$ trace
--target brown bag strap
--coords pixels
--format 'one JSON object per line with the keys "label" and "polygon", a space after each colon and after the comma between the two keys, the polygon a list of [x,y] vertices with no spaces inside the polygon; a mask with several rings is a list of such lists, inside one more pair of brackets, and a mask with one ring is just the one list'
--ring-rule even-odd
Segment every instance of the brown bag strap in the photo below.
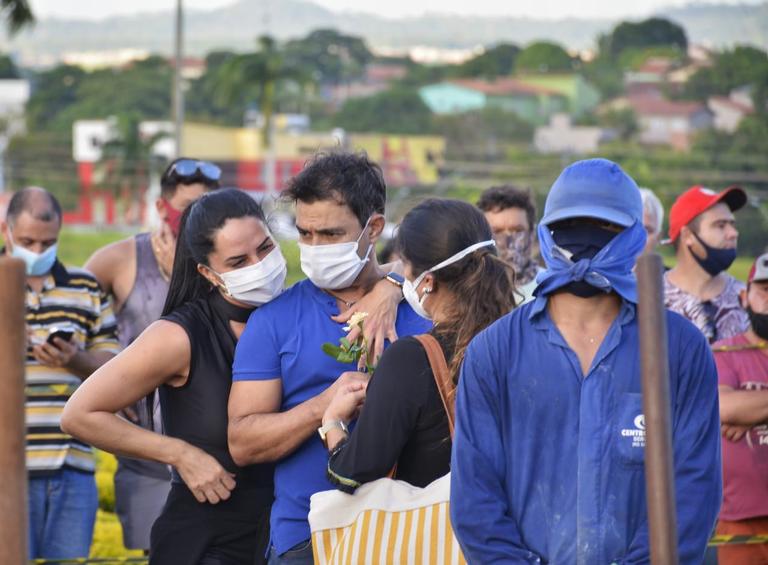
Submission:
{"label": "brown bag strap", "polygon": [[452,440],[454,433],[454,394],[455,386],[451,378],[449,369],[442,349],[439,343],[435,337],[429,334],[421,334],[414,337],[421,343],[425,350],[434,376],[435,381],[445,409],[448,420],[450,435]]}

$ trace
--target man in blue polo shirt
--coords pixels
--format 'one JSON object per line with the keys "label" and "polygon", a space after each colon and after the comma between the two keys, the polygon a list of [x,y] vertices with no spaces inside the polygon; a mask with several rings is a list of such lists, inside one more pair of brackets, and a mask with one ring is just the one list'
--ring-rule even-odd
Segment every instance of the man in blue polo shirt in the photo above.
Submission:
{"label": "man in blue polo shirt", "polygon": [[[477,336],[467,350],[457,396],[455,436],[452,455],[451,519],[468,563],[520,563],[629,564],[650,562],[644,471],[645,422],[642,411],[636,285],[632,269],[646,241],[641,198],[635,183],[614,162],[596,159],[578,162],[565,169],[550,191],[538,234],[547,270],[539,275],[535,301],[517,309]],[[667,317],[674,468],[680,564],[701,564],[721,501],[721,469],[716,369],[706,340],[693,324],[669,311]]]}
{"label": "man in blue polo shirt", "polygon": [[[272,511],[269,564],[313,562],[308,521],[310,495],[334,488],[326,479],[327,451],[316,432],[321,424],[322,415],[338,387],[355,380],[367,380],[366,375],[354,373],[355,365],[338,362],[321,351],[324,342],[337,343],[345,334],[344,327],[330,318],[350,308],[386,275],[378,266],[373,248],[384,226],[385,185],[380,168],[362,155],[338,153],[318,157],[291,181],[287,194],[296,204],[296,216],[302,269],[309,279],[298,283],[279,297],[253,313],[237,346],[229,408],[229,443],[233,458],[240,465],[277,460],[275,479],[275,500]],[[398,307],[395,325],[398,336],[427,332],[430,324],[418,316],[405,302]],[[397,276],[391,273],[387,276],[397,283]]]}

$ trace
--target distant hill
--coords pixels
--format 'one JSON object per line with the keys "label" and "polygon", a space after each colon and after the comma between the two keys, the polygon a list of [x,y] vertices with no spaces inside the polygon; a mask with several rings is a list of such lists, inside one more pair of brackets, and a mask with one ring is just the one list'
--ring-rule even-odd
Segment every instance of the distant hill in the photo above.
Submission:
{"label": "distant hill", "polygon": [[[524,44],[536,39],[551,39],[573,48],[592,47],[597,34],[610,30],[617,21],[606,19],[574,19],[546,20],[516,17],[471,17],[444,15],[430,15],[397,19],[390,19],[367,14],[332,12],[308,0],[269,1],[269,32],[281,39],[300,36],[318,27],[330,27],[363,36],[372,46],[403,47],[422,45],[463,48],[503,41]],[[12,41],[0,38],[0,49],[15,51],[26,60],[46,56],[55,57],[64,51],[86,51],[125,48],[142,48],[161,53],[170,53],[172,48],[172,15],[168,12],[112,18],[96,22],[79,20],[47,19],[40,21],[33,30],[24,33]],[[685,7],[663,10],[658,13],[682,24],[693,42],[719,47],[739,43],[750,43],[768,49],[768,1],[755,5],[689,5]],[[241,0],[215,10],[189,10],[187,14],[187,49],[189,54],[203,54],[215,48],[246,49],[253,46],[255,37],[265,32],[265,0]]]}

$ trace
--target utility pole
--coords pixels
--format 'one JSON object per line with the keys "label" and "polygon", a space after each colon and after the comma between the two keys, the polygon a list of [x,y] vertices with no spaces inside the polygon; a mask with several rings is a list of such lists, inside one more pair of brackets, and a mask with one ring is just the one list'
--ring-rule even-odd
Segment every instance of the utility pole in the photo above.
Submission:
{"label": "utility pole", "polygon": [[174,69],[172,93],[172,111],[174,123],[175,150],[176,158],[183,154],[182,140],[183,136],[184,108],[184,95],[182,81],[183,53],[183,0],[176,0],[175,25],[175,41],[174,58],[175,62]]}

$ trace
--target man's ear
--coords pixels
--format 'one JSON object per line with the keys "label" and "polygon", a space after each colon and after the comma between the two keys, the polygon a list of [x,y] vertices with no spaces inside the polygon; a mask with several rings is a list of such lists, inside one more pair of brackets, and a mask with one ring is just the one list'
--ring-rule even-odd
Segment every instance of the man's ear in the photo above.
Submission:
{"label": "man's ear", "polygon": [[743,289],[739,291],[739,300],[742,307],[742,308],[746,310],[749,306],[748,301],[748,297],[749,283],[747,287],[747,288]]}
{"label": "man's ear", "polygon": [[158,198],[155,202],[156,209],[161,220],[164,221],[167,219],[167,211],[165,207],[165,203],[163,198]]}
{"label": "man's ear", "polygon": [[369,231],[370,235],[370,240],[371,244],[375,244],[380,237],[386,224],[385,216],[381,214],[375,214],[370,220],[368,226]]}

